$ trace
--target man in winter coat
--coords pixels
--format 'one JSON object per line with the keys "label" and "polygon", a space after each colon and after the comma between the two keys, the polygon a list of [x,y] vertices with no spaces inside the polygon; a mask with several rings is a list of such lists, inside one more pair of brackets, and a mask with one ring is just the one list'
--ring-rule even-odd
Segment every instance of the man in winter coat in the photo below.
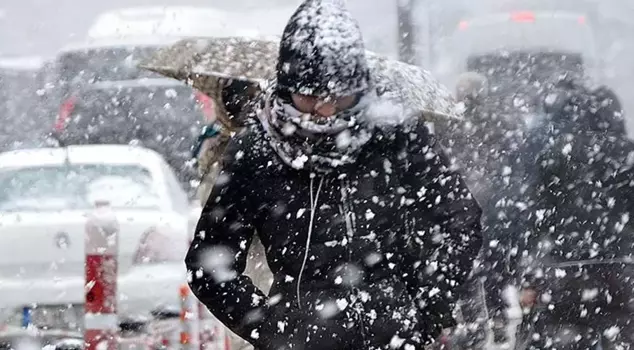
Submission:
{"label": "man in winter coat", "polygon": [[[339,1],[307,0],[297,10],[287,24],[281,42],[277,78],[265,95],[257,119],[231,140],[224,167],[203,210],[192,245],[186,259],[192,290],[219,320],[258,349],[422,349],[424,343],[434,340],[443,328],[453,325],[452,312],[458,287],[463,283],[480,246],[480,209],[459,175],[452,170],[431,134],[415,115],[399,125],[380,125],[366,114],[377,95],[366,62],[364,46],[358,25]],[[246,254],[257,230],[275,279],[268,296],[243,275]]]}
{"label": "man in winter coat", "polygon": [[631,257],[634,246],[633,229],[628,221],[634,210],[634,158],[634,144],[627,139],[622,109],[616,95],[605,87],[592,90],[573,80],[562,82],[546,99],[546,118],[530,137],[524,155],[526,167],[522,201],[508,200],[505,205],[518,209],[512,219],[521,221],[524,228],[521,241],[515,246],[518,253],[510,269],[521,275],[523,283],[522,303],[534,311],[523,325],[519,335],[520,343],[532,349],[586,349],[598,347],[608,348],[634,345],[634,329],[630,324],[634,311],[634,268]]}

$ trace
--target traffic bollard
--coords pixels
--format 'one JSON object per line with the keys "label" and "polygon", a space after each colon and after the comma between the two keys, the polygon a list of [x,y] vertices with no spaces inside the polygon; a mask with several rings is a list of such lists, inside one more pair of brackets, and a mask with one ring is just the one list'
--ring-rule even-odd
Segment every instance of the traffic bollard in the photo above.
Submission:
{"label": "traffic bollard", "polygon": [[195,307],[197,301],[194,297],[188,285],[186,284],[180,287],[179,292],[181,303],[180,322],[181,326],[180,337],[179,337],[182,350],[194,350],[199,344],[199,339],[198,335],[200,330],[198,324],[198,313]]}
{"label": "traffic bollard", "polygon": [[117,350],[118,346],[117,342],[119,325],[117,315],[117,260],[119,225],[115,214],[108,202],[97,201],[94,209],[89,215],[86,223],[85,252],[85,307],[84,324],[85,328],[84,339],[87,350],[94,350],[105,348],[100,344],[105,342],[107,350]]}

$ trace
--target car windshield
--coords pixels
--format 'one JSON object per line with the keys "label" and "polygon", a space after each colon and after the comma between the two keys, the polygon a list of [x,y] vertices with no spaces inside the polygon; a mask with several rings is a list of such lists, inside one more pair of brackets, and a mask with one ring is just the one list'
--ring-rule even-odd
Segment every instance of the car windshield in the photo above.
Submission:
{"label": "car windshield", "polygon": [[559,14],[555,13],[527,13],[501,14],[466,19],[456,25],[454,31],[446,37],[436,40],[433,50],[436,58],[433,69],[446,84],[453,85],[456,75],[466,70],[469,58],[480,55],[505,53],[518,51],[529,52],[566,52],[581,55],[589,72],[594,68],[598,59],[593,32],[590,25],[582,23],[583,16],[570,13]]}
{"label": "car windshield", "polygon": [[96,84],[77,95],[76,104],[64,130],[59,136],[65,144],[121,144],[138,143],[163,155],[167,161],[178,173],[184,184],[188,182],[190,177],[186,163],[190,160],[191,146],[205,120],[205,112],[192,89],[185,85],[153,85],[141,83],[122,86],[117,84]]}
{"label": "car windshield", "polygon": [[[198,101],[195,91],[185,85],[154,85],[141,83],[128,85],[109,84],[105,86],[96,85],[77,94],[76,104],[71,114],[67,128],[75,128],[87,137],[99,133],[101,129],[113,128],[120,133],[139,133],[140,128],[150,136],[156,138],[158,134],[166,134],[169,129],[193,129],[191,137],[196,136],[198,131],[197,127],[206,119],[201,105]],[[130,125],[132,130],[121,130],[118,125]]]}
{"label": "car windshield", "polygon": [[147,169],[136,165],[121,165],[83,164],[81,165],[30,167],[15,168],[0,170],[0,211],[39,211],[78,210],[91,208],[98,201],[108,201],[113,208],[157,209],[160,205],[160,199],[155,188],[151,174]]}

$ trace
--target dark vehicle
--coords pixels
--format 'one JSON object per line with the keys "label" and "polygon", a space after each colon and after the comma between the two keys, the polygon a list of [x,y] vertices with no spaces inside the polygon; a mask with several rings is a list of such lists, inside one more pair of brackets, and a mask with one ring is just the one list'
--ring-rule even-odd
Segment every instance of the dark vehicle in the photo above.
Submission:
{"label": "dark vehicle", "polygon": [[[516,69],[535,64],[537,61],[557,55],[567,62],[564,63],[582,60],[585,72],[595,78],[599,77],[600,60],[594,30],[587,22],[586,16],[582,13],[564,12],[547,12],[518,11],[514,12],[489,14],[476,17],[470,17],[460,20],[446,38],[438,41],[435,47],[435,63],[431,66],[447,84],[453,86],[458,75],[472,67],[474,58],[494,55],[503,59],[507,55],[510,59],[505,63],[513,62]],[[551,67],[556,64],[556,60],[550,60]],[[529,56],[527,54],[538,54],[542,57]],[[566,56],[571,55],[575,57],[571,59]],[[510,71],[509,75],[517,72]]]}
{"label": "dark vehicle", "polygon": [[138,80],[110,81],[92,83],[74,93],[63,103],[54,127],[53,137],[62,145],[93,144],[132,144],[136,143],[159,152],[176,171],[180,181],[189,189],[189,181],[195,178],[193,172],[187,165],[192,153],[190,149],[205,122],[213,117],[213,108],[208,98],[180,82],[170,79],[140,79]]}
{"label": "dark vehicle", "polygon": [[[401,44],[406,45],[410,41],[416,48],[416,63],[433,71],[445,84],[452,86],[465,61],[464,57],[473,53],[467,52],[472,45],[479,45],[484,49],[507,37],[508,29],[500,27],[484,32],[477,41],[460,41],[452,43],[450,39],[457,32],[471,32],[477,29],[471,20],[485,18],[492,14],[507,13],[510,19],[512,14],[517,23],[529,27],[541,26],[542,20],[541,15],[531,17],[530,13],[537,15],[551,13],[552,22],[561,21],[561,26],[547,30],[536,29],[533,40],[542,43],[556,43],[555,50],[582,53],[590,75],[601,83],[614,87],[623,102],[626,112],[634,108],[634,98],[629,85],[634,77],[634,68],[630,59],[634,50],[634,43],[630,34],[634,28],[632,21],[634,9],[629,2],[620,0],[554,0],[483,0],[479,1],[463,0],[454,0],[451,7],[442,0],[414,1],[400,22],[406,22],[408,15],[414,24],[410,34],[404,37]],[[451,56],[460,51],[464,52],[463,59],[454,61]],[[574,43],[581,44],[580,50],[572,50],[569,46]],[[527,41],[525,37],[514,44],[521,44]],[[562,14],[569,14],[568,19],[562,18]],[[590,67],[590,55],[593,62],[594,67]],[[529,46],[523,49],[534,49]]]}
{"label": "dark vehicle", "polygon": [[46,95],[46,99],[52,115],[56,114],[59,108],[71,94],[89,84],[107,81],[117,81],[132,80],[144,78],[159,78],[154,74],[138,68],[137,64],[142,60],[150,56],[159,49],[175,42],[164,38],[144,38],[131,40],[115,39],[105,40],[93,40],[89,43],[68,46],[59,52],[52,63],[47,69],[47,77],[48,87]]}
{"label": "dark vehicle", "polygon": [[[493,53],[469,56],[467,60],[466,69],[486,76],[489,83],[493,82],[508,83],[519,80],[523,80],[527,85],[536,81],[543,81],[552,79],[553,74],[570,73],[580,77],[584,75],[585,70],[584,68],[585,64],[581,54],[572,52],[552,51],[541,52],[537,51],[518,51],[520,50],[502,53]],[[495,95],[501,93],[498,88],[488,92]]]}
{"label": "dark vehicle", "polygon": [[120,38],[94,40],[87,44],[69,46],[60,52],[48,72],[49,87],[46,96],[46,103],[51,117],[49,125],[54,124],[53,138],[62,144],[102,144],[106,143],[125,144],[137,142],[160,153],[176,171],[185,188],[190,189],[189,182],[196,177],[186,164],[190,157],[190,148],[198,134],[203,123],[214,119],[214,108],[210,98],[181,83],[139,68],[138,63],[154,54],[159,49],[173,43],[178,39],[161,37],[150,38],[144,37],[125,40]]}

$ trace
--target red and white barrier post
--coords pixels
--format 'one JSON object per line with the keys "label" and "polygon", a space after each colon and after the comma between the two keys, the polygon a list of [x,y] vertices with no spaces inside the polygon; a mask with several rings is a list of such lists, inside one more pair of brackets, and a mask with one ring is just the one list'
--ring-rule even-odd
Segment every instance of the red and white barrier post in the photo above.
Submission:
{"label": "red and white barrier post", "polygon": [[187,285],[182,285],[179,290],[179,294],[181,303],[180,319],[181,329],[179,338],[180,346],[182,350],[192,350],[193,348],[191,343],[193,339],[192,328],[190,324],[192,319],[192,311],[190,307],[189,288]]}
{"label": "red and white barrier post", "polygon": [[86,350],[117,350],[118,346],[117,342],[119,325],[117,315],[117,260],[119,225],[115,214],[107,202],[98,201],[95,205],[94,211],[89,215],[86,223],[85,252],[85,320],[85,330],[84,337]]}
{"label": "red and white barrier post", "polygon": [[200,344],[200,340],[199,336],[200,330],[198,311],[196,306],[198,302],[187,284],[185,284],[180,287],[179,293],[181,301],[180,323],[181,323],[180,341],[181,349],[184,350],[196,350]]}
{"label": "red and white barrier post", "polygon": [[212,331],[208,329],[208,325],[205,322],[205,314],[207,311],[205,306],[199,301],[197,304],[198,309],[199,329],[199,350],[206,350],[206,344],[210,343],[213,339]]}

